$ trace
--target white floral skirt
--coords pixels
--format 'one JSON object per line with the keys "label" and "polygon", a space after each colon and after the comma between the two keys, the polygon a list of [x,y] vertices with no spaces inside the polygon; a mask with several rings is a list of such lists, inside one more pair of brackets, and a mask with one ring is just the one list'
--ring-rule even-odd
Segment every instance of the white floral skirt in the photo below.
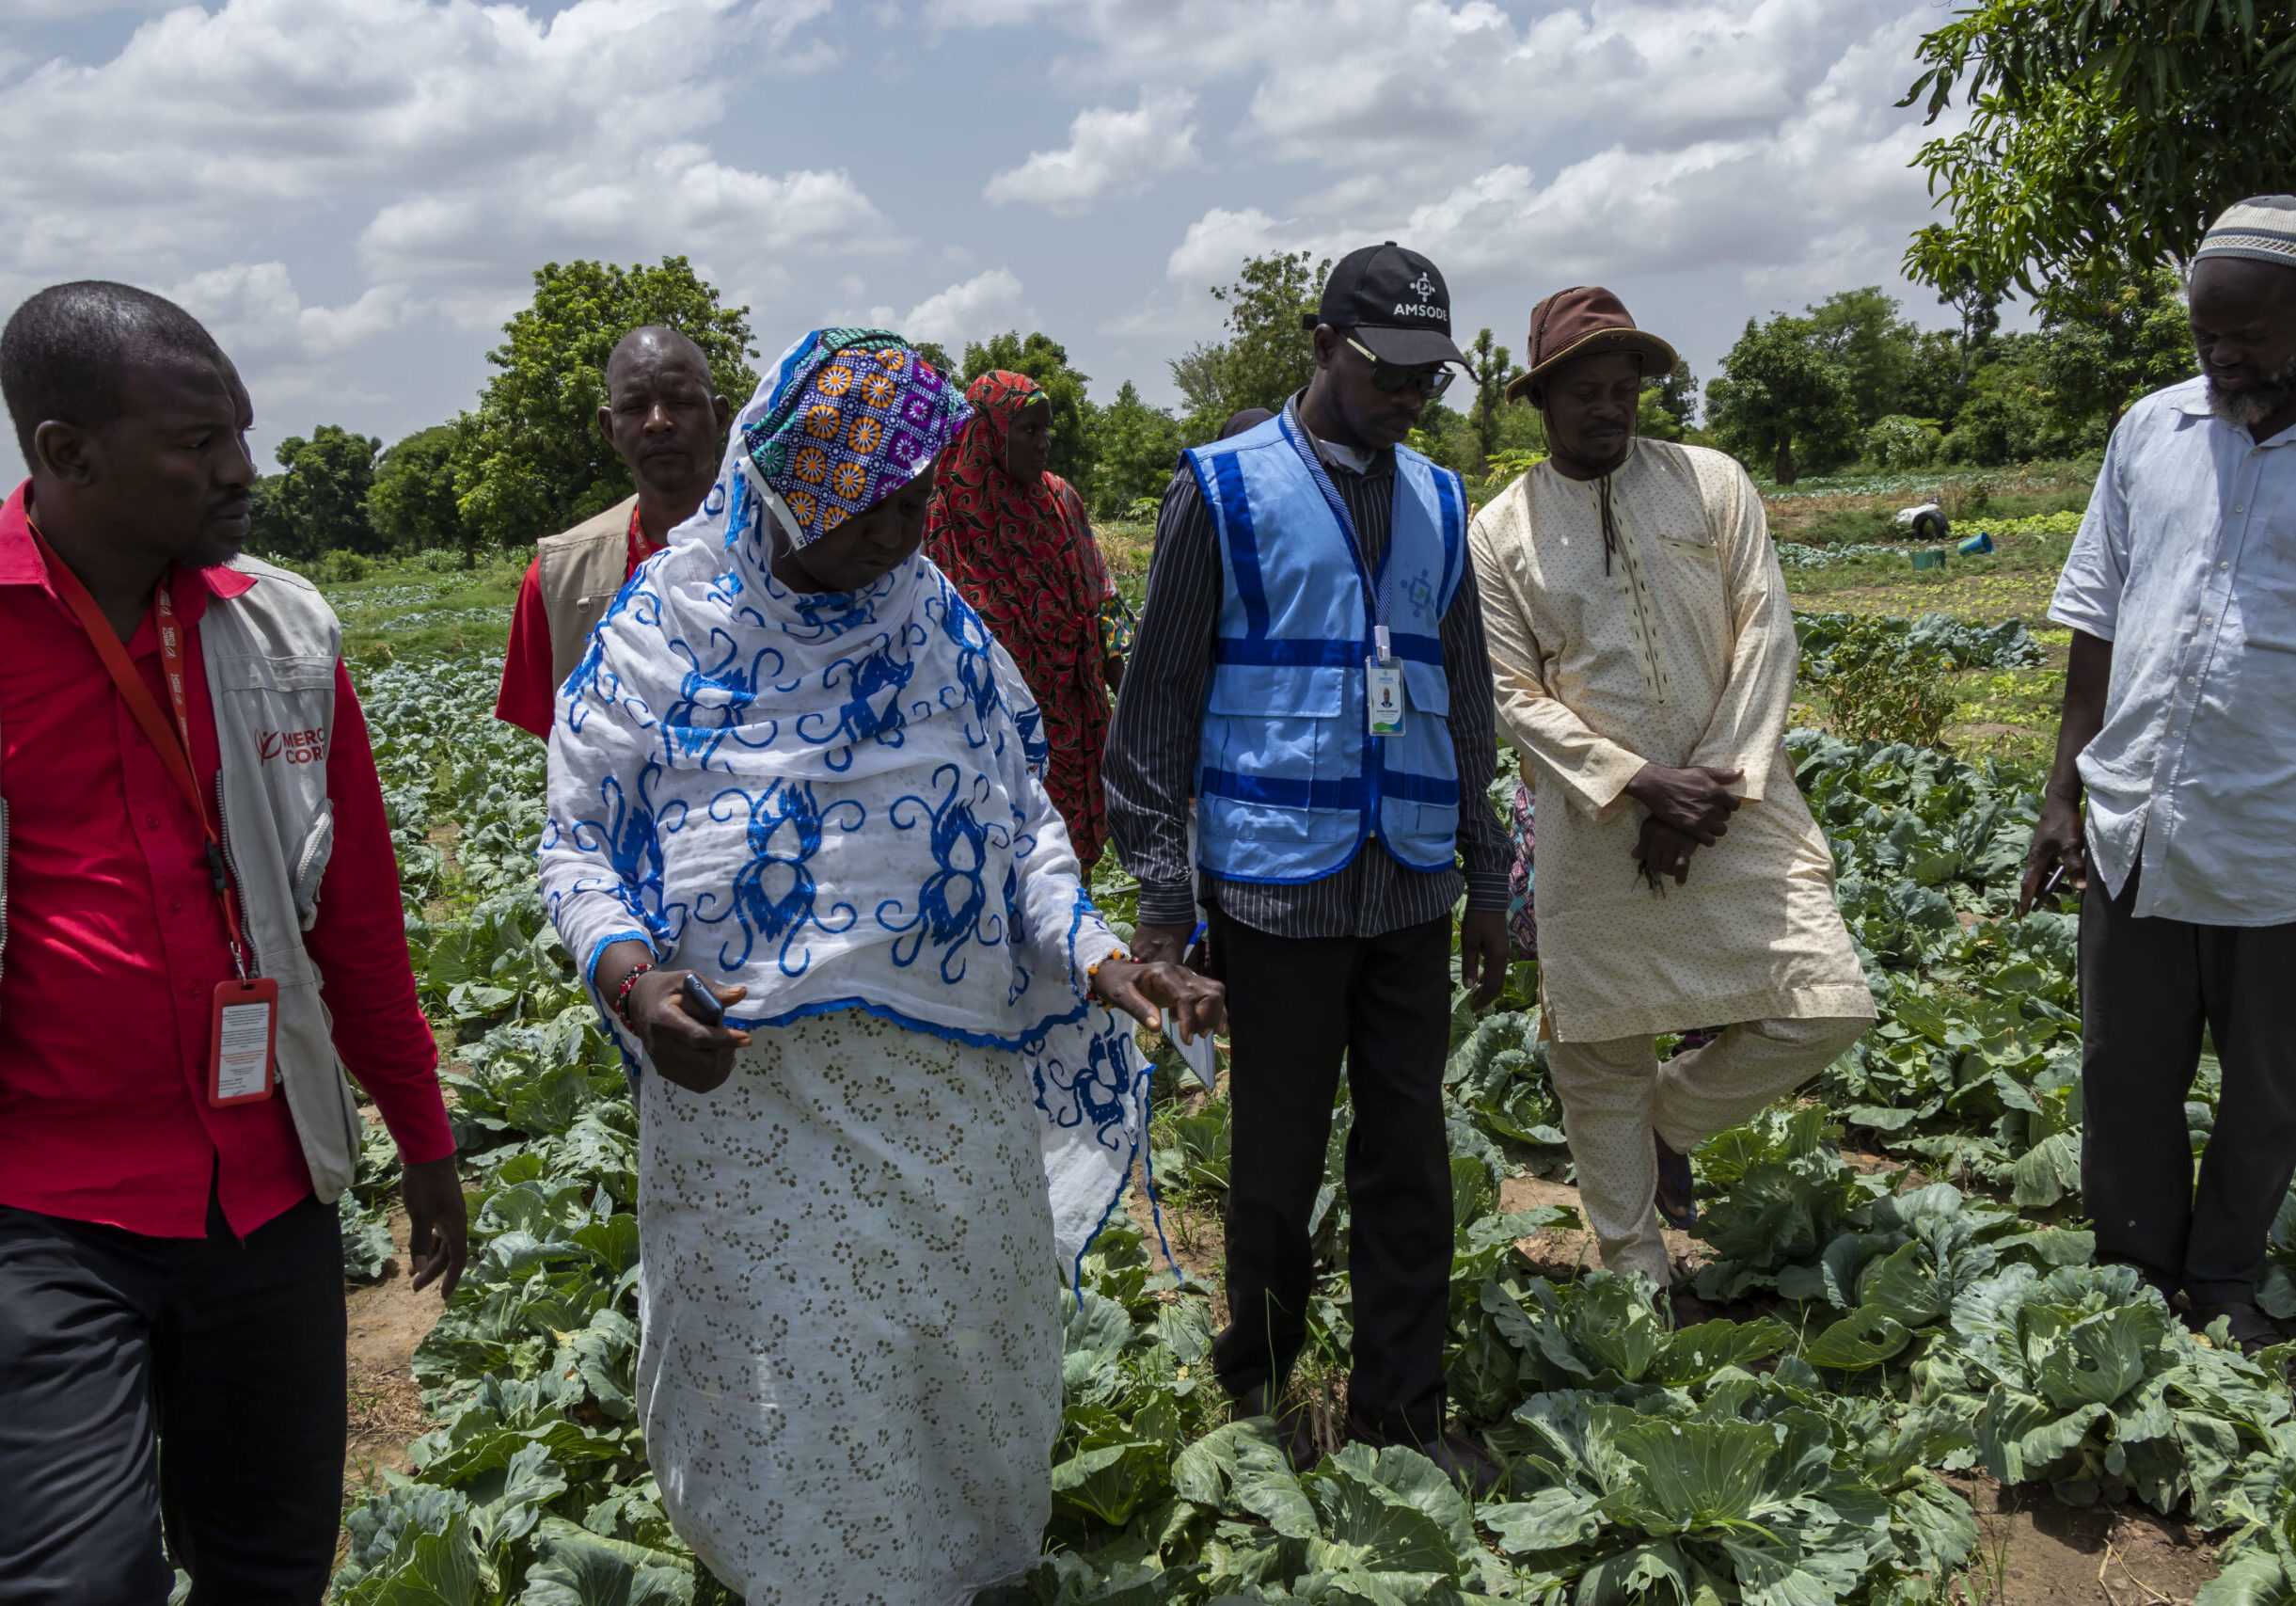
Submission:
{"label": "white floral skirt", "polygon": [[1049,1459],[1061,1417],[1060,1316],[1039,1127],[1028,1075],[1017,1055],[958,1044],[849,1010],[758,1032],[724,1085],[699,1095],[648,1075],[641,1087],[640,1414],[650,1456],[673,1526],[716,1575],[752,1606],[956,1606],[1034,1565],[1049,1513]]}

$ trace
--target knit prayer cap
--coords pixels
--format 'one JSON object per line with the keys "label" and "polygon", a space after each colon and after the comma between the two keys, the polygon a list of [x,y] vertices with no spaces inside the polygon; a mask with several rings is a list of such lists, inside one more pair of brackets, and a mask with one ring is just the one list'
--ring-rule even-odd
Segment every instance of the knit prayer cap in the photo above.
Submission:
{"label": "knit prayer cap", "polygon": [[2296,195],[2282,194],[2247,198],[2226,210],[2210,228],[2194,258],[2195,262],[2214,257],[2242,258],[2296,268]]}
{"label": "knit prayer cap", "polygon": [[972,418],[973,408],[895,333],[870,329],[818,330],[809,347],[801,349],[768,413],[744,430],[744,444],[760,477],[778,494],[798,526],[792,538],[803,547],[921,473]]}

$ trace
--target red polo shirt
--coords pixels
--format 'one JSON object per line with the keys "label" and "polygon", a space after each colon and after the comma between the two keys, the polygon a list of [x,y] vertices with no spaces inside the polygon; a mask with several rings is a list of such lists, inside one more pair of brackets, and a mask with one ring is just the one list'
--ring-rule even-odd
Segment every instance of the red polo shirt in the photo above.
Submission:
{"label": "red polo shirt", "polygon": [[[232,973],[223,919],[209,882],[201,824],[125,705],[80,623],[56,595],[28,529],[26,485],[0,506],[0,791],[8,806],[5,965],[0,965],[0,1204],[166,1237],[203,1236],[212,1179],[231,1229],[242,1236],[311,1194],[309,1176],[284,1097],[216,1110],[204,1097],[213,989]],[[408,1164],[438,1159],[454,1149],[435,1072],[436,1054],[409,968],[396,867],[367,730],[346,673],[339,662],[327,771],[337,835],[307,950],[321,975],[338,1053],[372,1100]],[[185,628],[187,662],[199,662],[199,624],[211,597],[237,596],[260,581],[221,567],[171,573],[172,601]],[[221,757],[206,677],[185,677],[194,771],[211,797]],[[127,647],[160,708],[167,707],[155,627],[148,614]]]}
{"label": "red polo shirt", "polygon": [[[515,603],[495,716],[546,740],[553,722],[559,683],[555,674],[547,615],[541,591],[538,554],[525,574]],[[632,508],[625,580],[645,558],[661,549],[661,545],[649,541],[642,531],[638,509]]]}

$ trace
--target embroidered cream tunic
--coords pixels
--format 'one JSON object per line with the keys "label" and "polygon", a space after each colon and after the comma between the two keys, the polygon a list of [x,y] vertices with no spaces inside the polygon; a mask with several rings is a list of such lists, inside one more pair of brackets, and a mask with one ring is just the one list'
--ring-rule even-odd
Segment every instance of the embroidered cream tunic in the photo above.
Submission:
{"label": "embroidered cream tunic", "polygon": [[[1560,1042],[1591,1042],[1769,1018],[1873,1015],[1871,996],[1834,899],[1831,856],[1796,786],[1781,742],[1798,655],[1788,600],[1756,490],[1734,459],[1710,450],[1642,439],[1611,481],[1612,514],[1622,545],[1607,575],[1596,484],[1572,481],[1543,463],[1512,484],[1475,518],[1470,535],[1491,649],[1500,730],[1529,760],[1539,803],[1535,899],[1545,1029]],[[1686,885],[1650,891],[1631,855],[1646,813],[1623,789],[1643,763],[1743,771],[1742,804],[1720,841],[1693,854]]]}

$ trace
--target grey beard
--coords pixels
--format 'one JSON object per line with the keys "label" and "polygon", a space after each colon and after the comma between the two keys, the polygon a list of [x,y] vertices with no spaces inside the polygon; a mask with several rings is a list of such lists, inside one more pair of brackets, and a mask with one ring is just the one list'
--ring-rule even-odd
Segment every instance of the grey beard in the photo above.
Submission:
{"label": "grey beard", "polygon": [[2235,393],[2221,390],[2213,375],[2207,379],[2208,397],[2212,415],[2230,425],[2251,430],[2296,397],[2296,358],[2292,358],[2245,391]]}

